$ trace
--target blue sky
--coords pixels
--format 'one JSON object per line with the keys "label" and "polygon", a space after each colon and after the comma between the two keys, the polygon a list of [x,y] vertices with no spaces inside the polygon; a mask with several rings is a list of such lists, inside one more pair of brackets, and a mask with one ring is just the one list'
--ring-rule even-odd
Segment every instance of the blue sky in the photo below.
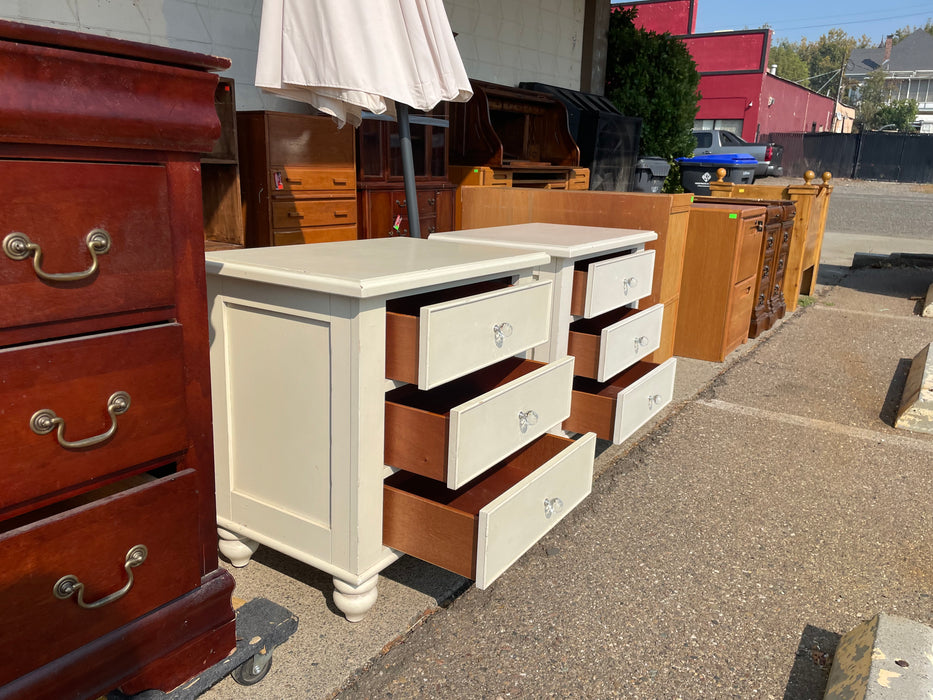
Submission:
{"label": "blue sky", "polygon": [[757,28],[766,23],[773,29],[777,42],[784,38],[796,43],[802,36],[813,42],[832,28],[839,28],[858,38],[865,34],[875,43],[881,43],[886,35],[908,25],[915,27],[924,25],[928,19],[933,19],[933,0],[810,0],[747,0],[740,2],[733,0],[697,0],[697,22],[696,31],[700,33],[732,29]]}

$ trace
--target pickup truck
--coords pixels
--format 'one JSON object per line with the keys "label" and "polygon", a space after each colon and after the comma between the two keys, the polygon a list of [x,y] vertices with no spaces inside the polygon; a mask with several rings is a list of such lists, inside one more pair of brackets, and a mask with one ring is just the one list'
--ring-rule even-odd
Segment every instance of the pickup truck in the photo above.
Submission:
{"label": "pickup truck", "polygon": [[758,162],[755,172],[755,177],[772,176],[780,177],[784,174],[781,166],[783,147],[775,144],[755,143],[750,143],[727,131],[712,129],[714,130],[693,130],[693,134],[697,141],[697,146],[693,153],[694,157],[713,154],[745,153],[755,157]]}

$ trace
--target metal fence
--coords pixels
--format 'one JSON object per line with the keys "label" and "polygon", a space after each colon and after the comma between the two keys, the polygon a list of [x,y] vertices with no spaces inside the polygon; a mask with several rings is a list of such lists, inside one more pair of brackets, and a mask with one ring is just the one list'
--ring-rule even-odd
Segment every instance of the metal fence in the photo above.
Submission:
{"label": "metal fence", "polygon": [[782,165],[785,175],[796,177],[811,169],[818,175],[829,170],[835,177],[908,182],[933,183],[933,134],[917,134],[870,132],[846,134],[826,133],[801,133],[785,132],[769,134],[767,140],[784,147]]}

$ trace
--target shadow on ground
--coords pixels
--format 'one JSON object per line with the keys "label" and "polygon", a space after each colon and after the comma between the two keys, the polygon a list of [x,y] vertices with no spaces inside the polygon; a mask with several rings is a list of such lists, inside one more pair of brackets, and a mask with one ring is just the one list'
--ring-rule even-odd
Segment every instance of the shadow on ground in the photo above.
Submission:
{"label": "shadow on ground", "polygon": [[841,639],[841,635],[807,624],[803,630],[786,688],[783,700],[813,700],[823,697],[834,653]]}

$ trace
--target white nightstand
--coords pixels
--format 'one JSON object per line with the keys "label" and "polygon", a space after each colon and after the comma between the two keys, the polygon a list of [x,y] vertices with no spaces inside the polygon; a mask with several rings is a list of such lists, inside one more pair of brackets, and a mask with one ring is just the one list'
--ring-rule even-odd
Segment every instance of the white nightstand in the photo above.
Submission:
{"label": "white nightstand", "polygon": [[393,238],[208,253],[207,258],[218,521],[222,552],[236,565],[245,565],[259,542],[334,575],[336,604],[353,622],[362,618],[375,601],[377,573],[405,552],[475,579],[479,588],[488,585],[590,493],[595,445],[593,433],[574,441],[549,433],[569,416],[574,359],[565,356],[553,362],[525,357],[551,337],[552,281],[533,279],[532,270],[550,265],[546,253],[423,239]]}

